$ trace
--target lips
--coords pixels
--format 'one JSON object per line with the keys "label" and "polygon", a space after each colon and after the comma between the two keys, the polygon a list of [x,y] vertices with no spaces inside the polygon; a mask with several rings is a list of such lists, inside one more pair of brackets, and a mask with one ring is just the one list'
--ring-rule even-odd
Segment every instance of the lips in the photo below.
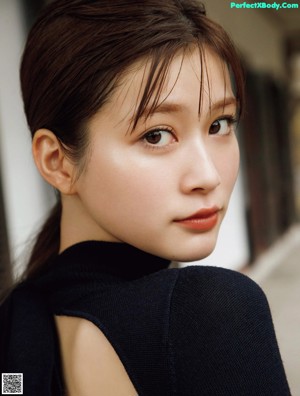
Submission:
{"label": "lips", "polygon": [[220,209],[216,207],[212,207],[210,208],[205,208],[201,209],[195,213],[188,217],[183,219],[178,220],[175,222],[187,228],[202,231],[208,231],[214,228],[218,222]]}

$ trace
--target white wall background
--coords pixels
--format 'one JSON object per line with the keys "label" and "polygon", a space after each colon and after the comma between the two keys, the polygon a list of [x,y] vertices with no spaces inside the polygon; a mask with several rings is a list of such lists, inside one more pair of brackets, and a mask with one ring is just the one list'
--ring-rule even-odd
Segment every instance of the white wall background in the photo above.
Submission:
{"label": "white wall background", "polygon": [[[31,158],[30,135],[24,118],[20,94],[18,73],[21,54],[25,39],[24,32],[21,0],[0,0],[0,49],[1,53],[0,72],[0,170],[2,174],[4,193],[4,200],[7,217],[10,249],[13,261],[17,266],[24,262],[23,256],[28,245],[28,241],[37,229],[40,224],[53,200],[53,192],[46,188],[35,168]],[[269,20],[255,10],[231,10],[229,1],[212,0],[206,3],[208,15],[220,22],[231,35],[245,58],[252,67],[266,70],[277,76],[283,75],[283,65],[281,36],[279,31],[273,26]],[[244,195],[241,174],[232,197],[227,216],[221,228],[220,237],[215,251],[209,258],[195,264],[215,265],[238,269],[247,263],[249,256],[246,225],[244,213]]]}

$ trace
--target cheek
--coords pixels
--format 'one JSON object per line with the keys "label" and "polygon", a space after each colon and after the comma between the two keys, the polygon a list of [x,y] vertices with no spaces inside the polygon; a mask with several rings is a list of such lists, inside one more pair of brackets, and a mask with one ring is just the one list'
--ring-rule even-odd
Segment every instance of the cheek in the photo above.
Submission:
{"label": "cheek", "polygon": [[134,214],[137,216],[145,216],[145,212],[150,213],[160,207],[162,197],[166,196],[167,190],[166,182],[168,179],[156,162],[136,159],[130,152],[120,153],[115,152],[114,155],[97,157],[90,162],[90,171],[86,185],[81,187],[86,189],[85,195],[91,197],[93,206],[98,207],[100,212],[106,212],[110,209],[110,213],[113,208],[116,215],[121,213],[124,217]]}
{"label": "cheek", "polygon": [[231,185],[231,190],[232,190],[237,178],[239,169],[240,161],[240,154],[239,147],[237,142],[236,140],[232,154],[232,160],[230,163],[230,168],[228,172],[229,174],[230,181],[229,181]]}
{"label": "cheek", "polygon": [[233,188],[237,178],[239,167],[240,160],[240,156],[238,144],[236,138],[226,150],[222,150],[218,153],[217,158],[217,164],[218,170],[221,180],[221,182],[226,190],[227,193],[230,194]]}

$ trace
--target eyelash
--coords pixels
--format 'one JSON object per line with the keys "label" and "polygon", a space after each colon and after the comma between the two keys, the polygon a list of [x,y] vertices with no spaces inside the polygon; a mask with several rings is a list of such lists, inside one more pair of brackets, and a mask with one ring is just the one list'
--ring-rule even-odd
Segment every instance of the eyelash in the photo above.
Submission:
{"label": "eyelash", "polygon": [[143,134],[143,135],[141,138],[141,140],[146,147],[147,148],[151,150],[162,150],[167,148],[165,147],[169,147],[171,143],[166,145],[161,146],[154,144],[152,144],[146,141],[147,137],[148,137],[152,134],[164,132],[166,132],[171,135],[174,139],[176,139],[175,134],[173,129],[169,127],[164,126],[162,127],[157,127]]}
{"label": "eyelash", "polygon": [[[238,120],[236,116],[232,115],[226,115],[228,116],[223,116],[217,119],[211,123],[210,128],[211,128],[214,123],[222,121],[227,121],[228,127],[228,133],[222,134],[219,135],[220,136],[224,136],[228,135],[233,131],[233,127],[237,124]],[[210,135],[218,135],[218,133],[218,132],[217,133],[213,133]]]}
{"label": "eyelash", "polygon": [[[141,140],[146,147],[147,148],[151,150],[160,150],[165,149],[170,146],[171,143],[169,144],[164,145],[160,146],[161,145],[152,144],[146,141],[147,137],[148,137],[152,134],[163,132],[168,132],[175,139],[176,137],[173,129],[169,127],[164,126],[162,127],[157,127],[143,134],[141,138]],[[236,116],[232,115],[226,115],[228,116],[223,116],[217,119],[211,123],[210,128],[211,128],[214,123],[222,121],[227,121],[228,125],[228,128],[229,132],[218,136],[224,136],[228,135],[232,132],[233,128],[232,127],[237,124],[238,120]],[[218,131],[217,133],[212,133],[214,134],[208,133],[211,135],[218,135]]]}

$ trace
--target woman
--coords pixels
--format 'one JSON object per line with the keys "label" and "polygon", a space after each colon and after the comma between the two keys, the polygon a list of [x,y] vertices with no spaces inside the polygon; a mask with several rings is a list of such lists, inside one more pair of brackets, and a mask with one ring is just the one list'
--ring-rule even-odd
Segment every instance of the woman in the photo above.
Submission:
{"label": "woman", "polygon": [[29,34],[21,64],[21,82],[25,111],[33,139],[33,157],[43,178],[58,191],[58,201],[38,238],[22,280],[2,305],[3,372],[23,372],[25,395],[92,395],[141,396],[152,395],[290,395],[278,348],[267,301],[258,286],[242,274],[219,268],[191,266],[183,269],[168,268],[171,261],[194,261],[205,257],[213,251],[238,170],[239,154],[234,128],[243,106],[243,75],[234,47],[224,30],[206,17],[203,6],[196,0],[133,1],[117,0],[59,0],[46,7]]}

